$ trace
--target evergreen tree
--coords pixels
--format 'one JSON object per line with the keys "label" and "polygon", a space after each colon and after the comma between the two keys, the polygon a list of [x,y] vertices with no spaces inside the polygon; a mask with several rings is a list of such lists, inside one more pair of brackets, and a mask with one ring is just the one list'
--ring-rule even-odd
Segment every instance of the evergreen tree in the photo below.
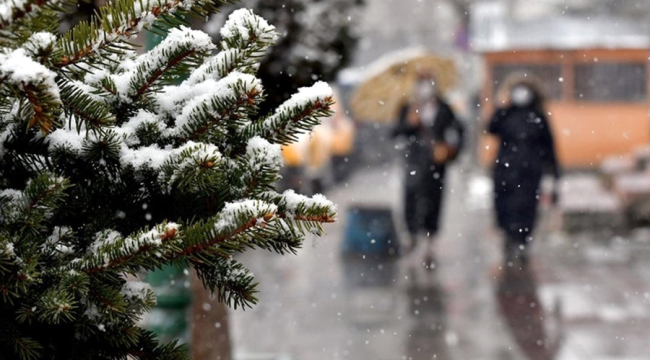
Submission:
{"label": "evergreen tree", "polygon": [[270,94],[262,105],[262,110],[267,111],[279,105],[300,87],[309,85],[316,79],[327,81],[334,80],[339,71],[350,63],[358,41],[355,26],[359,10],[365,0],[242,0],[241,4],[231,5],[224,9],[222,13],[214,15],[205,27],[209,34],[217,35],[219,29],[225,20],[225,16],[233,7],[244,6],[252,9],[277,27],[281,36],[277,43],[262,60],[258,75],[269,88]]}
{"label": "evergreen tree", "polygon": [[[321,117],[330,116],[331,90],[324,82],[300,90],[270,114],[258,117],[258,106],[266,96],[262,83],[255,75],[260,60],[277,37],[274,27],[247,9],[235,11],[221,30],[221,41],[216,45],[207,34],[183,26],[188,13],[204,18],[220,8],[222,0],[116,0],[102,7],[89,22],[82,22],[61,36],[55,35],[63,0],[2,0],[0,10],[0,359],[187,359],[187,351],[175,343],[159,345],[151,333],[136,326],[139,317],[155,304],[156,298],[149,285],[139,280],[144,272],[169,264],[194,267],[206,287],[215,292],[220,300],[239,308],[257,303],[254,277],[232,256],[252,247],[272,250],[282,254],[296,251],[307,234],[321,235],[321,223],[334,221],[335,206],[319,194],[310,199],[290,191],[278,193],[273,189],[282,163],[280,145],[293,141],[298,133],[312,129]],[[159,31],[170,28],[166,39],[150,51],[139,55],[130,41],[144,30]],[[186,79],[177,85],[174,80],[182,77]]]}

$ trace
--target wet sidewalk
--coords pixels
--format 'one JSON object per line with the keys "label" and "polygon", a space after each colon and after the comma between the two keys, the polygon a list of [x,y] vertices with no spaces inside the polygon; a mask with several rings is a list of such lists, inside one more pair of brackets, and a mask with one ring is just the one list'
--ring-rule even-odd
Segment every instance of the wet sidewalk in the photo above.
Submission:
{"label": "wet sidewalk", "polygon": [[251,310],[233,312],[231,316],[234,343],[238,359],[334,360],[453,359],[463,360],[572,359],[623,360],[650,359],[650,242],[650,234],[638,233],[630,239],[596,240],[588,236],[569,237],[557,231],[538,234],[530,266],[523,269],[501,265],[501,238],[493,228],[489,194],[484,177],[456,168],[448,177],[443,231],[437,243],[437,268],[432,271],[416,270],[404,262],[375,261],[364,257],[343,258],[340,251],[346,211],[350,206],[372,204],[400,209],[400,173],[395,166],[358,171],[347,185],[330,191],[327,196],[339,205],[340,222],[327,227],[328,237],[308,240],[297,256],[281,256],[259,251],[246,253],[241,259],[255,274],[260,284],[260,304]]}

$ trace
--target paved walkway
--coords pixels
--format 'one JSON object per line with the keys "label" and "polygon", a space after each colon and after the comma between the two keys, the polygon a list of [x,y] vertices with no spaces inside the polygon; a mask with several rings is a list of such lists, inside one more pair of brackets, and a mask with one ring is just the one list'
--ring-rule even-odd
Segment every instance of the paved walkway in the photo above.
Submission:
{"label": "paved walkway", "polygon": [[239,359],[354,360],[438,359],[477,360],[555,359],[626,360],[650,359],[650,241],[650,234],[639,232],[629,239],[618,238],[605,242],[584,236],[570,238],[544,225],[533,250],[533,259],[527,270],[501,266],[500,237],[493,228],[487,179],[456,168],[449,180],[443,232],[438,243],[438,265],[435,271],[414,271],[403,263],[379,262],[361,258],[342,259],[340,252],[346,209],[356,204],[378,204],[399,209],[400,175],[395,165],[358,172],[348,184],[329,192],[328,197],[338,203],[342,221],[327,228],[328,236],[321,239],[309,239],[297,256],[281,256],[259,251],[247,253],[240,259],[252,269],[261,283],[260,304],[251,310],[234,312],[231,316],[234,343]]}

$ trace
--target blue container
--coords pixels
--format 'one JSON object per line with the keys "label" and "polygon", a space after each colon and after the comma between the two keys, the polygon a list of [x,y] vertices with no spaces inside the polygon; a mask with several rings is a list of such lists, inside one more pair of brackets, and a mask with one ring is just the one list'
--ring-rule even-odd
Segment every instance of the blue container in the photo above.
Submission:
{"label": "blue container", "polygon": [[346,255],[355,255],[353,254],[367,255],[375,257],[387,257],[399,255],[399,241],[392,214],[391,208],[371,207],[365,207],[361,206],[350,208],[347,213],[346,218],[345,238],[342,244],[342,252]]}

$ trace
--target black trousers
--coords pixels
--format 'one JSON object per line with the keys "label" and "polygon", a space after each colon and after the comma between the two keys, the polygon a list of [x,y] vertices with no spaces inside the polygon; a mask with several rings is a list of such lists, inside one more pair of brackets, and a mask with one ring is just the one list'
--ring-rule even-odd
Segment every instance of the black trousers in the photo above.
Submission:
{"label": "black trousers", "polygon": [[536,224],[537,212],[539,200],[541,176],[541,171],[534,171],[514,168],[507,171],[502,170],[495,173],[494,180],[494,196],[497,224],[506,234],[508,241],[516,245],[523,245],[527,244]]}

